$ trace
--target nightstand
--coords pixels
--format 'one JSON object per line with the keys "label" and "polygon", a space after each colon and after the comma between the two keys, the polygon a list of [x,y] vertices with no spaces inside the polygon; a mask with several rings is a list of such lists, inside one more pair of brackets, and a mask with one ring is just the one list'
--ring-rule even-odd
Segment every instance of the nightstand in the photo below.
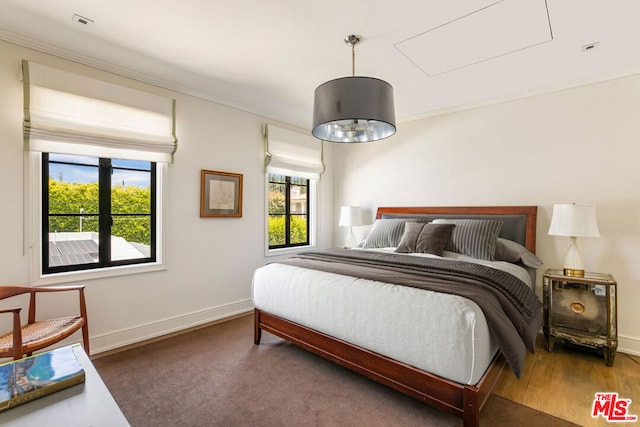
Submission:
{"label": "nightstand", "polygon": [[544,311],[545,324],[543,328],[547,344],[547,350],[552,352],[555,338],[561,338],[574,344],[602,350],[606,365],[612,367],[617,347],[617,303],[616,282],[610,274],[585,272],[584,277],[566,276],[561,269],[547,269],[543,275]]}

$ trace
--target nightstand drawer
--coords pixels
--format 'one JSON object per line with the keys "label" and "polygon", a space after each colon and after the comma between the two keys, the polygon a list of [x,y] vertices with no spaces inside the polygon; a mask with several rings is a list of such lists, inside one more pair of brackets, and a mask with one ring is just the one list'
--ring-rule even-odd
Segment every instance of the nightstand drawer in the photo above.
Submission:
{"label": "nightstand drawer", "polygon": [[608,332],[606,290],[604,286],[579,283],[559,282],[554,281],[551,305],[552,324],[558,329],[567,329],[605,337]]}

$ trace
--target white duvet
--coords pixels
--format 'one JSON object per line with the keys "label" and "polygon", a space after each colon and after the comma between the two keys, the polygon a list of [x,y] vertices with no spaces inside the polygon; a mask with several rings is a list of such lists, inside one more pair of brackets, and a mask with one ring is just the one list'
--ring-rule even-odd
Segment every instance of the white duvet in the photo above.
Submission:
{"label": "white duvet", "polygon": [[[357,278],[281,264],[273,263],[257,269],[253,276],[252,295],[255,307],[270,313],[440,376],[462,384],[476,384],[485,372],[498,348],[490,336],[484,315],[475,303],[463,297]],[[515,275],[531,286],[529,275],[524,269],[510,263],[482,261],[445,251],[445,258],[463,259],[501,269]],[[407,254],[407,256],[432,256],[421,254]]]}

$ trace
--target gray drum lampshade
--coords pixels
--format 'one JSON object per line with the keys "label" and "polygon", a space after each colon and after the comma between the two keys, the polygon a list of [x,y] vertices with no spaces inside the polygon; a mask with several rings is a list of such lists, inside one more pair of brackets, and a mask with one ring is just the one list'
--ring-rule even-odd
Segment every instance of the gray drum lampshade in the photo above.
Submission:
{"label": "gray drum lampshade", "polygon": [[325,141],[350,143],[367,142],[383,139],[391,136],[396,132],[393,93],[393,87],[385,81],[371,77],[351,76],[327,81],[316,88],[315,92],[312,133],[315,137]]}

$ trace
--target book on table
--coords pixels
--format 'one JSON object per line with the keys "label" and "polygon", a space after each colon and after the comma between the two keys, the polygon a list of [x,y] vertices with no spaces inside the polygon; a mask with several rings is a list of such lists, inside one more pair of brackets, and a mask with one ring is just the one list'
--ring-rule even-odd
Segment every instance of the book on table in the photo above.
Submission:
{"label": "book on table", "polygon": [[85,373],[74,352],[75,344],[21,359],[5,363],[0,366],[0,412],[55,392],[85,382]]}

